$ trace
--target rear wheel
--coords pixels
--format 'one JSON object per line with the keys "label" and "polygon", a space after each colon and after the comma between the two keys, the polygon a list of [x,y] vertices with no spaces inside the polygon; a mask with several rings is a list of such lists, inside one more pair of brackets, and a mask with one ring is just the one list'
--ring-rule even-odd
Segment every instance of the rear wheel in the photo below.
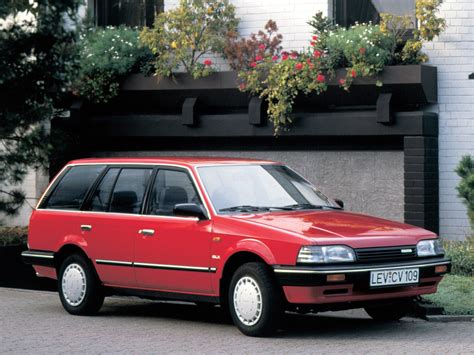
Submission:
{"label": "rear wheel", "polygon": [[382,321],[395,321],[399,320],[409,314],[413,307],[413,302],[410,300],[403,300],[397,302],[388,304],[366,307],[365,306],[365,310],[371,318],[375,320]]}
{"label": "rear wheel", "polygon": [[58,278],[58,288],[61,301],[63,306],[69,314],[80,315],[91,315],[97,313],[100,309],[104,300],[104,295],[102,287],[93,267],[87,259],[78,254],[73,254],[65,259],[61,265]]}
{"label": "rear wheel", "polygon": [[230,283],[228,298],[229,309],[233,322],[243,334],[251,336],[267,336],[273,334],[278,328],[282,314],[282,302],[281,291],[272,276],[266,264],[257,262],[247,263],[238,268],[234,274]]}

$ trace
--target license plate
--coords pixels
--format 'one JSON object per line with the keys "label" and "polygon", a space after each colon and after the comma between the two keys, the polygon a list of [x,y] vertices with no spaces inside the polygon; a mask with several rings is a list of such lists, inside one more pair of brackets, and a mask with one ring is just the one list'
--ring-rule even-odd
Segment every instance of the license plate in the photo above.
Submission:
{"label": "license plate", "polygon": [[387,270],[373,271],[370,274],[370,287],[376,287],[397,285],[414,284],[419,282],[419,268],[408,268],[406,269]]}

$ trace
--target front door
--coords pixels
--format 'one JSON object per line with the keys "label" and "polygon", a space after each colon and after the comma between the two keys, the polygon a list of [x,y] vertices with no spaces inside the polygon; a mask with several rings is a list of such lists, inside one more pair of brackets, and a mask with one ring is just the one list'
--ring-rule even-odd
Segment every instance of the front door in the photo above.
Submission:
{"label": "front door", "polygon": [[202,203],[190,174],[185,169],[159,168],[152,186],[146,214],[142,220],[140,236],[136,239],[134,265],[137,283],[140,288],[172,292],[183,292],[209,295],[213,293],[211,285],[211,275],[214,270],[210,266],[211,221],[198,219],[193,217],[179,217],[173,214],[174,205],[181,203]]}

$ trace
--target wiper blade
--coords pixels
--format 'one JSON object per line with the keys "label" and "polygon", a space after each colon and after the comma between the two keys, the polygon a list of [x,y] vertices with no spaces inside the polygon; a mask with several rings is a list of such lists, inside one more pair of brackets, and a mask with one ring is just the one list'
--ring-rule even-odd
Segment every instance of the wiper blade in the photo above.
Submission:
{"label": "wiper blade", "polygon": [[343,208],[327,205],[315,205],[307,203],[302,203],[304,204],[296,204],[284,206],[282,207],[295,210],[300,209],[325,209],[323,208],[335,209],[339,210]]}
{"label": "wiper blade", "polygon": [[219,209],[220,212],[224,212],[229,211],[227,212],[238,211],[256,211],[267,210],[271,209],[269,207],[259,206],[246,205],[243,205],[239,206],[235,206]]}

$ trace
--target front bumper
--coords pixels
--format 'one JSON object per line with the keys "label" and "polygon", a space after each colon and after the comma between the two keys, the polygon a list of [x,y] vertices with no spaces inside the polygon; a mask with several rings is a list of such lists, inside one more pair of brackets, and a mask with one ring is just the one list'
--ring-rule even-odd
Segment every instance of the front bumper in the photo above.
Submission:
{"label": "front bumper", "polygon": [[[351,302],[404,297],[411,297],[436,292],[437,286],[443,274],[450,271],[451,265],[450,260],[442,257],[436,257],[404,262],[371,264],[358,264],[311,266],[289,266],[277,265],[273,266],[276,278],[283,289],[288,302],[299,304],[316,304],[342,302]],[[406,268],[419,268],[420,275],[418,284],[388,286],[376,288],[370,288],[370,271],[404,269]],[[345,281],[327,282],[327,276],[337,274],[345,274]],[[448,266],[446,272],[436,273],[435,268],[442,265]]]}

